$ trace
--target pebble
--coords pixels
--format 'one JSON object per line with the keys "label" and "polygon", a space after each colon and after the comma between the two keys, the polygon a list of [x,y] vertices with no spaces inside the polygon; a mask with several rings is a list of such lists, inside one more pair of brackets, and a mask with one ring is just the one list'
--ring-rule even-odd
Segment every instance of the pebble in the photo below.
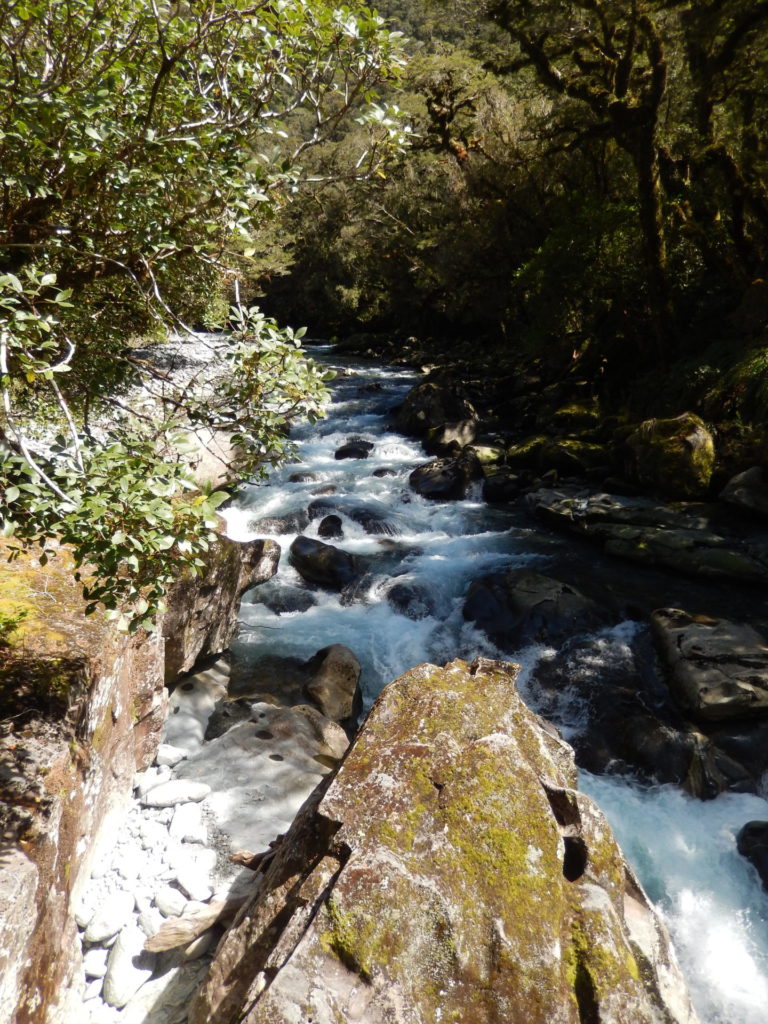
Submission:
{"label": "pebble", "polygon": [[172,917],[181,916],[187,901],[184,895],[178,890],[169,886],[165,886],[156,893],[154,901],[155,905],[162,915],[166,917]]}
{"label": "pebble", "polygon": [[163,921],[163,916],[159,908],[152,908],[142,911],[138,916],[137,922],[143,933],[148,937],[155,935],[162,925]]}
{"label": "pebble", "polygon": [[194,853],[184,851],[182,856],[175,861],[176,871],[176,880],[181,889],[194,901],[205,902],[213,895],[210,876],[216,864],[216,851],[207,849],[202,849]]}
{"label": "pebble", "polygon": [[83,965],[86,978],[95,979],[102,979],[106,973],[107,965],[107,950],[103,948],[95,947],[88,950],[83,957]]}
{"label": "pebble", "polygon": [[140,798],[144,796],[154,787],[161,784],[169,778],[171,774],[170,768],[166,766],[161,766],[157,767],[150,767],[146,771],[134,774],[134,788]]}
{"label": "pebble", "polygon": [[154,968],[154,955],[143,950],[146,935],[133,921],[121,931],[109,955],[103,989],[103,999],[109,1005],[118,1008],[125,1006],[131,998],[152,975]]}
{"label": "pebble", "polygon": [[155,760],[157,765],[162,766],[174,767],[189,755],[185,749],[166,743],[161,743],[158,748],[157,754]]}
{"label": "pebble", "polygon": [[203,800],[211,791],[211,787],[204,783],[194,782],[183,780],[174,780],[155,786],[140,797],[142,805],[150,807],[168,808],[186,802]]}
{"label": "pebble", "polygon": [[183,842],[201,844],[205,844],[207,840],[207,831],[202,818],[202,810],[198,803],[186,803],[177,807],[169,829],[170,838]]}
{"label": "pebble", "polygon": [[102,944],[117,935],[129,919],[132,913],[134,905],[134,896],[130,893],[120,890],[110,896],[105,904],[99,907],[85,930],[84,939],[87,943],[97,943]]}
{"label": "pebble", "polygon": [[83,1002],[87,1002],[100,996],[103,982],[101,978],[97,978],[87,983],[83,996]]}

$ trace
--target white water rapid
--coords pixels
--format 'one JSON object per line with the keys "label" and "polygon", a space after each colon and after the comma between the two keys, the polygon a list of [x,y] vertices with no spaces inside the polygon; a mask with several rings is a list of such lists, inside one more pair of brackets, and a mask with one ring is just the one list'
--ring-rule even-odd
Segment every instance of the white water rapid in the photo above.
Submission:
{"label": "white water rapid", "polygon": [[[390,430],[387,412],[401,401],[416,379],[408,371],[348,364],[321,353],[321,358],[353,376],[341,376],[333,385],[334,398],[325,421],[296,431],[298,461],[271,478],[267,485],[244,488],[237,506],[227,512],[229,534],[242,540],[266,534],[249,526],[257,520],[299,513],[320,497],[342,518],[344,537],[332,543],[369,559],[369,571],[349,604],[337,594],[314,590],[315,604],[304,611],[276,614],[261,602],[260,587],[247,595],[241,610],[242,627],[234,654],[253,662],[266,653],[310,657],[319,647],[339,641],[353,649],[364,667],[362,680],[367,705],[387,682],[422,660],[442,663],[456,656],[471,659],[479,655],[505,657],[462,617],[463,594],[472,578],[503,568],[527,566],[555,574],[559,544],[515,514],[487,507],[476,493],[463,501],[436,503],[418,496],[408,487],[408,473],[425,458],[419,444]],[[582,786],[603,808],[640,879],[661,909],[674,940],[702,1024],[764,1024],[768,1016],[768,899],[752,866],[736,852],[735,833],[749,819],[768,818],[768,803],[759,796],[727,794],[703,803],[670,786],[642,786],[622,777],[598,777],[582,772]],[[424,586],[433,603],[433,613],[415,620],[398,613],[384,598],[394,575]],[[593,643],[591,671],[598,674],[624,655],[626,643],[642,627],[628,622],[602,632]],[[528,682],[539,658],[551,652],[533,646],[514,655],[524,668],[519,684],[524,695],[536,707],[536,687]],[[264,586],[304,587],[287,558],[293,534],[272,534],[284,549],[277,578]],[[566,735],[577,729],[586,709],[566,694],[554,717]],[[369,459],[335,461],[334,452],[353,435],[375,443]],[[380,514],[392,533],[370,535],[347,514],[361,505]],[[302,532],[316,537],[321,514]]]}

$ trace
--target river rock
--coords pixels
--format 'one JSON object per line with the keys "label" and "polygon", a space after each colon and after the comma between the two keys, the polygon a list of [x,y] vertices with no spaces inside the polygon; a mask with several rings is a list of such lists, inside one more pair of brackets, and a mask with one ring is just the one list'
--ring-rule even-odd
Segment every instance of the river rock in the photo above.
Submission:
{"label": "river rock", "polygon": [[560,581],[529,570],[517,569],[484,576],[470,584],[463,610],[464,618],[483,630],[501,650],[513,652],[528,644],[535,642],[554,644],[565,640],[577,633],[598,629],[608,624],[611,618],[607,611],[572,587]]}
{"label": "river rock", "polygon": [[712,579],[735,580],[748,583],[768,582],[768,553],[764,545],[712,528],[709,516],[698,506],[673,508],[648,498],[620,496],[613,494],[592,494],[580,487],[541,488],[527,495],[526,502],[532,513],[548,525],[599,542],[606,553],[640,563],[667,568],[688,575]]}
{"label": "river rock", "polygon": [[120,1018],[120,1024],[146,1024],[151,1020],[153,1024],[185,1024],[190,997],[206,973],[208,966],[208,961],[196,961],[191,963],[172,968],[164,974],[145,983],[126,1005]]}
{"label": "river rock", "polygon": [[205,844],[207,840],[207,830],[203,822],[201,807],[199,803],[190,802],[177,806],[169,830],[170,838],[182,842],[200,844]]}
{"label": "river rock", "polygon": [[667,498],[680,499],[702,498],[706,495],[714,467],[715,451],[712,435],[702,420],[693,413],[687,412],[673,419],[649,420],[643,422],[626,438],[626,447],[629,453],[627,467],[629,478]]}
{"label": "river rock", "polygon": [[387,590],[386,597],[388,604],[397,612],[413,620],[420,620],[435,614],[435,605],[433,597],[428,588],[417,580],[401,577],[396,580]]}
{"label": "river rock", "polygon": [[304,612],[317,603],[316,597],[307,589],[274,580],[266,583],[248,592],[245,596],[245,603],[262,604],[277,615]]}
{"label": "river rock", "polygon": [[726,485],[720,496],[722,500],[743,510],[764,517],[768,516],[768,482],[765,471],[762,467],[753,467],[733,477]]}
{"label": "river rock", "polygon": [[301,533],[309,525],[309,517],[303,509],[280,516],[261,517],[251,520],[248,525],[249,532],[259,534],[265,533],[274,535],[295,534]]}
{"label": "river rock", "polygon": [[754,820],[745,824],[737,835],[737,850],[754,865],[762,881],[764,888],[768,889],[768,821]]}
{"label": "river rock", "polygon": [[190,755],[202,746],[208,721],[219,701],[226,695],[230,676],[230,664],[222,657],[213,665],[192,675],[181,682],[172,693],[169,702],[169,712],[164,731],[164,741],[186,751]]}
{"label": "river rock", "polygon": [[350,723],[356,719],[362,709],[362,695],[359,684],[361,672],[360,663],[354,653],[347,647],[341,644],[334,644],[318,651],[306,666],[312,677],[306,687],[307,693],[323,714],[332,720],[341,723]]}
{"label": "river rock", "polygon": [[160,808],[171,807],[191,801],[199,801],[204,799],[210,790],[204,783],[191,783],[176,779],[153,788],[140,799],[143,806]]}
{"label": "river rock", "polygon": [[323,540],[336,539],[341,539],[343,535],[342,520],[338,515],[333,514],[323,517],[318,526],[318,537],[325,539]]}
{"label": "river rock", "polygon": [[367,459],[370,455],[374,448],[374,444],[361,439],[350,439],[334,453],[335,460],[354,459]]}
{"label": "river rock", "polygon": [[395,515],[385,507],[376,509],[369,506],[356,506],[349,509],[347,513],[352,520],[362,526],[367,534],[377,536],[398,536],[402,531],[395,521]]}
{"label": "river rock", "polygon": [[476,424],[478,420],[477,412],[472,404],[463,395],[458,387],[427,380],[413,388],[407,395],[396,416],[396,426],[400,432],[412,437],[426,437],[429,431],[435,428],[440,428],[447,424]]}
{"label": "river rock", "polygon": [[187,756],[187,751],[181,748],[165,743],[161,743],[158,748],[155,761],[158,766],[174,767]]}
{"label": "river rock", "polygon": [[652,626],[661,653],[669,668],[670,686],[683,707],[700,721],[715,721],[768,710],[768,648],[765,637],[749,625],[693,615],[679,609],[660,609],[652,614]]}
{"label": "river rock", "polygon": [[362,568],[359,559],[345,551],[312,538],[302,536],[296,538],[290,548],[290,560],[304,580],[332,590],[340,590],[359,576]]}
{"label": "river rock", "polygon": [[252,721],[242,722],[208,743],[195,755],[179,765],[179,775],[188,780],[206,779],[212,789],[204,803],[216,826],[230,837],[231,852],[245,849],[257,853],[266,850],[274,838],[287,830],[294,815],[309,794],[347,748],[349,741],[342,727],[309,706],[285,708],[262,702],[252,704]]}
{"label": "river rock", "polygon": [[86,951],[83,957],[83,968],[86,978],[94,979],[103,978],[106,973],[108,952],[106,948],[95,947]]}
{"label": "river rock", "polygon": [[244,1024],[281,1024],[307,1020],[391,1022],[401,1024],[442,1020],[557,1024],[693,1024],[696,1020],[664,927],[621,854],[599,808],[577,790],[571,749],[523,705],[514,687],[516,667],[481,660],[473,665],[418,666],[384,689],[337,774],[308,800],[266,871],[262,885],[220,944],[208,977],[190,1008],[190,1024],[226,1024],[241,1014]]}
{"label": "river rock", "polygon": [[418,467],[409,475],[409,484],[419,495],[434,500],[459,500],[465,498],[471,482],[482,477],[482,469],[476,457],[470,451],[452,459],[440,459]]}
{"label": "river rock", "polygon": [[166,917],[173,917],[180,916],[183,912],[188,899],[178,889],[170,886],[163,886],[155,895],[154,899],[155,905],[162,915]]}
{"label": "river rock", "polygon": [[144,951],[145,934],[136,924],[132,923],[123,928],[109,954],[102,995],[104,1002],[116,1008],[122,1008],[151,976],[154,970],[155,956]]}
{"label": "river rock", "polygon": [[424,450],[429,454],[443,455],[456,452],[475,441],[478,430],[478,422],[476,416],[455,422],[446,422],[428,429],[423,442]]}
{"label": "river rock", "polygon": [[520,474],[505,466],[484,466],[483,498],[486,502],[503,504],[511,502],[519,496],[523,486],[523,480]]}
{"label": "river rock", "polygon": [[109,896],[106,902],[98,909],[85,930],[84,941],[91,944],[97,944],[104,943],[118,934],[129,919],[133,911],[134,905],[134,898],[132,894],[121,889]]}

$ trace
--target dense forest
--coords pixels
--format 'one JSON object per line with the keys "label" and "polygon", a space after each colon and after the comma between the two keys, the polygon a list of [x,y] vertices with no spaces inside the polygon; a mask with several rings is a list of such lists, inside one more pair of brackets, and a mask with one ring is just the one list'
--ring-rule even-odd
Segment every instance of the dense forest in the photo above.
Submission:
{"label": "dense forest", "polygon": [[344,156],[348,132],[311,155],[319,185],[288,211],[294,263],[288,275],[265,284],[267,306],[282,316],[309,321],[313,330],[340,334],[355,330],[414,336],[431,359],[466,356],[499,372],[539,359],[554,376],[575,373],[595,381],[608,404],[640,415],[696,409],[709,417],[762,421],[768,401],[765,339],[768,299],[764,278],[768,238],[768,195],[766,191],[768,5],[737,0],[548,3],[393,0],[378,6],[409,38],[407,67],[391,95],[408,117],[414,136],[408,154],[361,184]]}
{"label": "dense forest", "polygon": [[[383,0],[378,11],[328,2],[213,0],[188,6],[145,0],[12,0],[0,11],[0,328],[2,517],[13,550],[55,539],[73,543],[77,562],[100,566],[84,585],[90,602],[147,625],[179,568],[199,569],[221,493],[198,493],[189,474],[183,434],[203,428],[225,433],[235,445],[243,474],[259,473],[287,456],[286,430],[297,416],[319,414],[324,392],[322,373],[301,356],[299,326],[325,338],[357,336],[360,348],[385,357],[442,365],[503,399],[511,381],[529,373],[541,386],[568,380],[619,422],[694,410],[722,432],[737,468],[761,460],[768,397],[767,174],[768,3],[739,0],[573,0],[568,3],[520,0]],[[232,333],[217,374],[172,393],[136,349],[177,331],[228,326]],[[154,388],[160,414],[142,418],[130,396],[138,385]]]}

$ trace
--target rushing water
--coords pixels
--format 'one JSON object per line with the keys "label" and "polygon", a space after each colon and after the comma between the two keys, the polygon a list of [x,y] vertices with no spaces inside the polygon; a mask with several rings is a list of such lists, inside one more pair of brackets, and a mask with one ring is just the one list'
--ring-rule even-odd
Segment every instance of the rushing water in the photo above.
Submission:
{"label": "rushing water", "polygon": [[[408,473],[425,458],[418,444],[391,431],[388,414],[415,382],[412,372],[357,364],[350,372],[328,352],[319,357],[342,369],[325,421],[296,431],[297,460],[265,484],[246,487],[227,515],[230,535],[238,539],[271,535],[254,521],[302,513],[313,501],[325,500],[343,520],[343,539],[331,542],[367,560],[367,571],[351,596],[307,589],[287,557],[295,532],[273,532],[283,551],[277,578],[247,594],[241,609],[241,630],[232,655],[246,666],[267,654],[307,658],[329,643],[343,643],[355,651],[363,667],[362,683],[367,707],[386,683],[419,662],[501,655],[486,636],[462,619],[463,596],[470,581],[485,573],[524,566],[557,575],[558,559],[566,557],[567,545],[527,522],[519,513],[488,508],[476,492],[463,501],[440,503],[425,500],[408,488]],[[675,942],[702,1024],[764,1024],[768,1003],[768,900],[753,869],[735,850],[735,833],[748,819],[768,818],[768,805],[761,797],[729,794],[703,804],[672,787],[643,787],[625,778],[582,774],[582,787],[600,803],[648,892],[660,907]],[[553,716],[567,737],[578,731],[587,713],[579,697],[565,690],[555,707],[543,706],[535,677],[536,664],[554,654],[543,647],[529,647],[513,657],[524,666],[518,685],[529,703]],[[626,621],[593,637],[581,669],[595,679],[624,658],[644,626]],[[421,587],[429,614],[409,619],[390,605],[385,596],[394,579]],[[333,453],[351,437],[362,437],[376,445],[368,459],[336,461]],[[278,592],[314,604],[304,610],[277,614],[263,602]],[[370,534],[352,516],[363,507],[379,521],[386,533]],[[301,532],[317,537],[320,515]]]}

